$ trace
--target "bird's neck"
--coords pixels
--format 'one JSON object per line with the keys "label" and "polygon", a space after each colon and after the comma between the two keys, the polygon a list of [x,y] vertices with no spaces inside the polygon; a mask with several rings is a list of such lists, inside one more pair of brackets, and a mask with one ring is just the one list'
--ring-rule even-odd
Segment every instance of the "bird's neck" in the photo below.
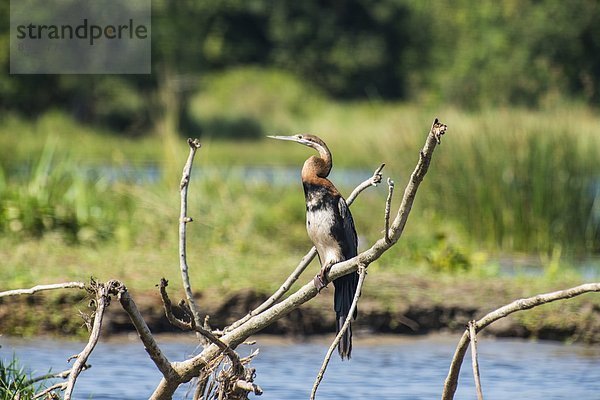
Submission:
{"label": "bird's neck", "polygon": [[308,159],[305,162],[302,169],[302,180],[304,181],[319,180],[319,178],[326,179],[331,170],[332,166],[331,156],[327,153],[324,157],[312,156]]}
{"label": "bird's neck", "polygon": [[321,158],[316,156],[311,156],[304,164],[302,171],[302,178],[307,206],[310,208],[321,207],[323,202],[327,199],[337,199],[340,195],[337,189],[327,177],[331,169],[331,165]]}

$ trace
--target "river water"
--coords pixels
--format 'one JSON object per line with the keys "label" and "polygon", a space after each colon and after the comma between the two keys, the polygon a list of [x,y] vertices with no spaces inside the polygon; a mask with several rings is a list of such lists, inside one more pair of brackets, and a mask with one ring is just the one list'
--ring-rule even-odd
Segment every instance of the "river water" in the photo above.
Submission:
{"label": "river water", "polygon": [[[410,339],[385,336],[356,339],[351,362],[341,362],[335,353],[318,392],[317,399],[438,399],[458,338],[457,336],[428,336]],[[486,399],[600,399],[600,346],[565,345],[559,343],[485,338],[479,339],[479,356],[483,390]],[[74,393],[76,399],[121,400],[147,399],[161,378],[137,338],[130,337],[99,343],[89,362],[93,367],[80,376]],[[243,357],[259,345],[260,353],[251,364],[257,369],[256,381],[266,393],[256,399],[308,399],[311,387],[328,345],[324,338],[298,343],[283,342],[260,337],[256,346],[245,346],[238,349]],[[37,376],[47,372],[50,365],[55,372],[69,368],[65,359],[83,349],[84,343],[46,339],[28,340],[0,337],[0,354],[3,359],[11,358],[13,354]],[[159,340],[169,360],[181,360],[195,352],[195,344],[188,339],[168,337]],[[470,353],[467,354],[460,378],[456,399],[476,399],[470,364]],[[191,398],[188,386],[178,390],[176,398]]]}

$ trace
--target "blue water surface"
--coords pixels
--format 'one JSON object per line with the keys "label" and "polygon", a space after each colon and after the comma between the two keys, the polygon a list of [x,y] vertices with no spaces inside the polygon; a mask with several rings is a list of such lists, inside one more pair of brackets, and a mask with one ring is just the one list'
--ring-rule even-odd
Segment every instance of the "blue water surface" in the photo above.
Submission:
{"label": "blue water surface", "polygon": [[[351,361],[342,362],[335,353],[318,392],[317,399],[439,399],[458,337],[450,336],[431,336],[408,339],[385,336],[356,341]],[[483,390],[486,399],[600,399],[600,347],[543,342],[481,338],[479,342],[479,357]],[[74,395],[76,399],[120,400],[148,399],[161,377],[138,339],[133,338],[99,343],[89,361],[93,367],[80,375]],[[257,345],[240,347],[240,353],[243,357],[259,346],[260,352],[252,364],[257,370],[256,383],[263,388],[264,394],[256,399],[308,399],[311,388],[328,346],[324,339],[300,343],[287,343],[259,337]],[[68,357],[81,351],[85,343],[46,339],[27,340],[0,337],[0,354],[3,359],[11,358],[13,354],[36,375],[45,374],[51,365],[53,372],[69,368]],[[187,338],[171,338],[160,339],[161,346],[170,360],[181,360],[198,351],[194,343]],[[476,399],[471,369],[470,353],[466,354],[456,395],[457,399]],[[177,392],[176,398],[192,398],[193,389],[188,384]]]}

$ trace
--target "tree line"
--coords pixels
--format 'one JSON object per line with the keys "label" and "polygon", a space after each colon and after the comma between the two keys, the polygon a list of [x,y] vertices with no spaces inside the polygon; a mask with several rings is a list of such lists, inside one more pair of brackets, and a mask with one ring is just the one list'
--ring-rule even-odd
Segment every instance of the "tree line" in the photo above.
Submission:
{"label": "tree line", "polygon": [[[65,110],[82,121],[101,124],[118,131],[135,133],[147,126],[160,103],[155,93],[169,76],[186,76],[193,82],[205,74],[243,65],[261,66],[286,70],[301,77],[334,98],[446,102],[465,108],[514,105],[536,107],[562,98],[597,105],[600,101],[600,3],[595,0],[574,0],[566,3],[556,0],[459,1],[379,0],[298,1],[236,0],[211,1],[152,0],[152,75],[1,75],[0,80],[0,108],[32,116],[51,108]],[[0,5],[0,44],[3,56],[0,61],[5,71],[9,70],[9,1]]]}

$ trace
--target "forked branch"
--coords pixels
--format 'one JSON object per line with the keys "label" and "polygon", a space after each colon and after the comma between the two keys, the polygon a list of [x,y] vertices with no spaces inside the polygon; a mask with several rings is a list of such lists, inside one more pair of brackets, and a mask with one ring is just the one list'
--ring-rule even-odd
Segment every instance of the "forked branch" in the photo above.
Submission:
{"label": "forked branch", "polygon": [[96,309],[92,328],[88,342],[80,354],[75,356],[75,361],[67,380],[65,390],[64,399],[67,400],[71,399],[75,383],[80,373],[86,368],[86,364],[88,359],[95,347],[99,339],[103,320],[104,313],[110,302],[110,295],[114,293],[116,281],[110,281],[105,284],[99,283],[92,280],[89,290],[95,294],[95,303]]}
{"label": "forked branch", "polygon": [[180,194],[181,200],[179,226],[179,248],[180,266],[184,290],[187,298],[188,303],[192,313],[196,326],[200,326],[201,324],[199,309],[195,301],[191,287],[187,262],[186,251],[186,243],[187,223],[194,221],[187,214],[187,199],[189,184],[191,176],[192,165],[196,152],[201,146],[200,142],[196,139],[188,138],[188,142],[190,149],[188,157],[183,169],[180,187]]}
{"label": "forked branch", "polygon": [[182,330],[187,331],[194,331],[202,335],[212,343],[218,346],[227,356],[231,361],[235,373],[240,376],[244,373],[244,368],[236,352],[231,349],[228,345],[224,343],[210,331],[202,327],[197,325],[193,319],[189,322],[184,321],[175,317],[172,312],[172,304],[170,299],[166,290],[168,283],[167,279],[162,278],[159,286],[166,316],[170,323]]}

